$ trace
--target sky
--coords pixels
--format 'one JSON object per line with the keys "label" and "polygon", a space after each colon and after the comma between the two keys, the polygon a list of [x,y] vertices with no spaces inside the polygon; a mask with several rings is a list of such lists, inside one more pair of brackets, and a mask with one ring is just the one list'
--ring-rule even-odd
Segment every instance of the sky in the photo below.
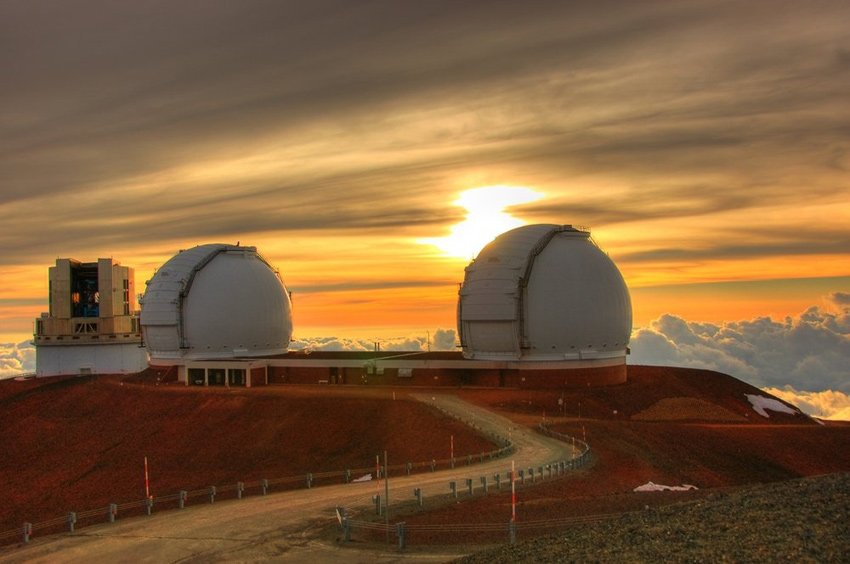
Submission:
{"label": "sky", "polygon": [[[814,326],[826,332],[823,345],[841,361],[849,359],[845,296],[850,289],[850,4],[844,1],[509,2],[329,1],[159,1],[5,0],[0,3],[0,273],[0,360],[13,368],[28,361],[25,342],[47,301],[47,268],[60,256],[86,261],[107,256],[135,268],[139,292],[157,267],[179,250],[210,242],[253,244],[277,267],[293,296],[297,340],[322,339],[343,344],[380,339],[420,340],[454,328],[458,284],[477,244],[462,240],[528,222],[589,226],[594,239],[618,265],[632,293],[636,345],[653,335],[664,337],[677,353],[645,347],[669,361],[700,364],[686,331],[671,329],[674,318],[709,345],[726,329]],[[849,392],[850,373],[827,367],[800,377],[807,356],[801,353],[770,368],[739,355],[738,375],[769,386]]]}

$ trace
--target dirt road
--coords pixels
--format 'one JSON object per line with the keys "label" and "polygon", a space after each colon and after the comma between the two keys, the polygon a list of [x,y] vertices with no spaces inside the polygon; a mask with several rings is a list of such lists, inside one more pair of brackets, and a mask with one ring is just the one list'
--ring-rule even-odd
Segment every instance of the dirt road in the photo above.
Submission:
{"label": "dirt road", "polygon": [[[388,552],[354,551],[318,540],[317,533],[335,519],[335,506],[343,506],[354,514],[373,509],[372,496],[377,493],[384,494],[384,483],[372,481],[292,491],[189,507],[82,529],[76,533],[59,535],[33,540],[28,546],[7,548],[0,552],[1,562],[104,562],[131,561],[135,562],[250,561],[270,560],[292,562],[434,562],[449,559],[458,554],[407,555]],[[456,481],[461,491],[469,477],[478,488],[481,475],[491,479],[497,472],[506,480],[513,459],[518,470],[572,458],[574,454],[571,445],[541,436],[526,428],[516,427],[506,418],[448,395],[423,394],[414,397],[467,421],[484,432],[510,438],[517,448],[513,457],[447,470],[410,476],[389,476],[390,513],[393,503],[413,500],[413,488],[420,488],[426,500],[430,496],[448,494],[450,481]]]}

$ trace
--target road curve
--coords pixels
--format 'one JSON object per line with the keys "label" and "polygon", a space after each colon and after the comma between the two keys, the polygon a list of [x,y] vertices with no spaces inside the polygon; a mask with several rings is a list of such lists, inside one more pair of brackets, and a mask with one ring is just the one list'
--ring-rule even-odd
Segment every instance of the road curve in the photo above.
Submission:
{"label": "road curve", "polygon": [[[407,555],[348,550],[316,540],[316,531],[334,518],[334,508],[341,505],[354,514],[373,508],[372,497],[376,492],[384,496],[384,484],[373,481],[320,487],[192,506],[182,510],[172,510],[85,528],[75,533],[60,534],[33,540],[28,546],[6,548],[0,554],[0,562],[87,562],[92,563],[124,561],[143,562],[257,561],[270,560],[292,562],[411,562]],[[430,496],[448,494],[450,481],[457,481],[459,491],[465,489],[465,478],[473,478],[475,486],[479,487],[479,477],[486,475],[490,481],[496,472],[506,478],[513,459],[517,469],[534,467],[576,456],[571,445],[542,436],[527,428],[516,426],[507,418],[449,395],[420,394],[412,396],[470,423],[482,431],[511,438],[517,449],[511,457],[468,466],[409,476],[389,477],[390,513],[394,502],[413,500],[413,488],[420,488],[426,500]],[[456,555],[417,555],[416,561],[441,561]]]}

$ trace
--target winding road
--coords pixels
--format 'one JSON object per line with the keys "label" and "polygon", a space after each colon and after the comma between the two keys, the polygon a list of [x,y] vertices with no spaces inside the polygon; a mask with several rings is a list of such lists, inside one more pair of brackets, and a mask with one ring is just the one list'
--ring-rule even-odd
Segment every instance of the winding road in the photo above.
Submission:
{"label": "winding road", "polygon": [[[191,505],[182,510],[172,510],[84,528],[76,532],[35,539],[27,546],[2,549],[0,562],[200,562],[221,561],[346,562],[437,562],[455,557],[460,554],[410,554],[370,550],[354,550],[320,540],[319,534],[335,517],[335,506],[342,506],[354,514],[375,508],[371,497],[376,493],[384,494],[384,484],[372,481],[319,487],[207,504]],[[510,438],[517,449],[511,457],[429,473],[389,477],[390,511],[394,502],[414,500],[413,488],[421,488],[426,504],[428,496],[449,494],[449,481],[457,481],[459,492],[465,489],[467,478],[473,478],[475,487],[480,488],[479,478],[486,475],[490,481],[498,472],[506,481],[512,459],[519,470],[577,457],[570,444],[545,437],[528,428],[518,427],[507,418],[449,395],[419,394],[413,397],[472,424],[483,432]]]}

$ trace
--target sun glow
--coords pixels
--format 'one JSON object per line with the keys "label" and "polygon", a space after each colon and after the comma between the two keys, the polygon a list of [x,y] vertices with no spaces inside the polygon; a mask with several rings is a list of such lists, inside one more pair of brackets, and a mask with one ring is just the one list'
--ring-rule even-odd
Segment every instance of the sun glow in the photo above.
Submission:
{"label": "sun glow", "polygon": [[471,259],[488,243],[501,233],[524,224],[522,220],[504,211],[507,207],[531,202],[541,199],[543,195],[528,188],[499,185],[494,185],[467,190],[461,193],[454,204],[467,209],[466,220],[451,227],[450,234],[445,237],[421,239],[421,243],[434,245],[448,256]]}

